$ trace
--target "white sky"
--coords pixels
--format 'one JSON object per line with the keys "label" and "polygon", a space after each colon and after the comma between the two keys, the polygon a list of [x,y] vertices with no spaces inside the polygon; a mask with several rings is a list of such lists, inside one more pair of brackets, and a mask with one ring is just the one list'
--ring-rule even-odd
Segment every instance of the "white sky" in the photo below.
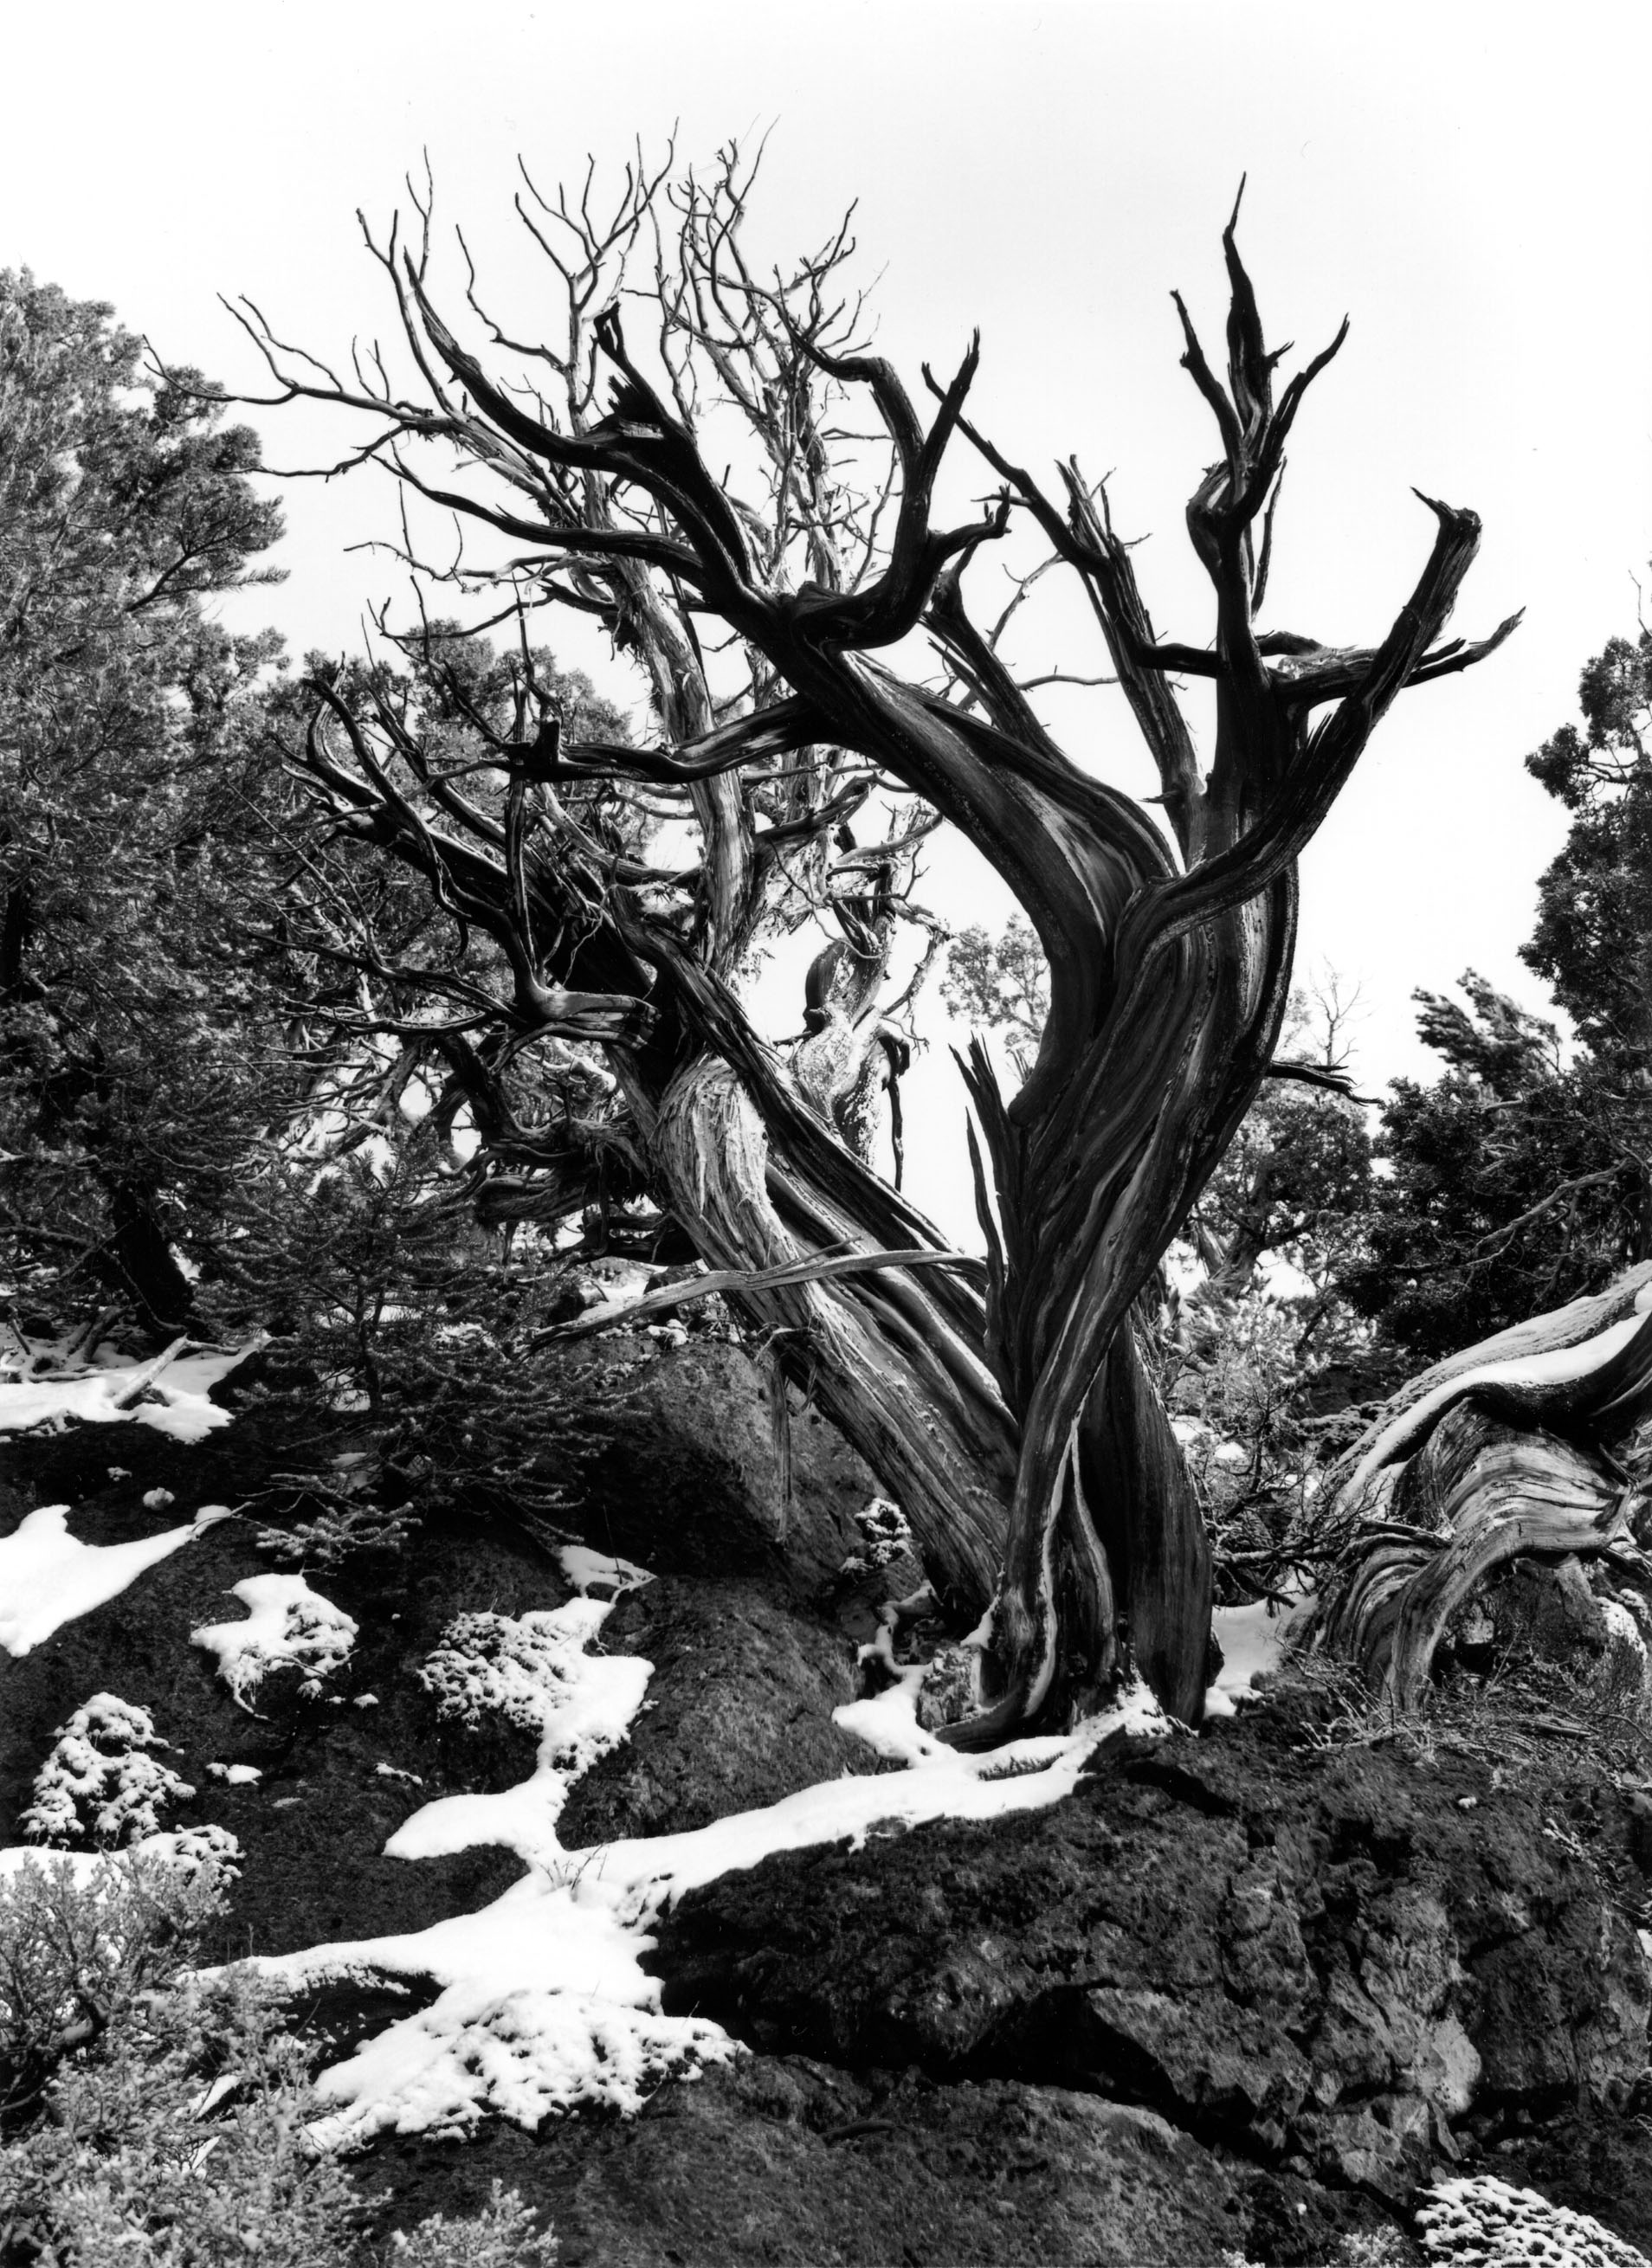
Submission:
{"label": "white sky", "polygon": [[[1210,614],[1182,531],[1181,509],[1213,446],[1205,411],[1182,371],[1169,287],[1183,288],[1216,358],[1223,304],[1219,234],[1241,173],[1250,174],[1242,236],[1271,339],[1317,348],[1348,311],[1351,339],[1308,401],[1291,456],[1270,622],[1333,638],[1380,637],[1425,558],[1432,526],[1411,484],[1480,511],[1486,534],[1455,627],[1476,633],[1523,603],[1525,627],[1482,669],[1404,697],[1304,861],[1303,973],[1329,961],[1364,988],[1358,1068],[1368,1083],[1433,1065],[1412,1037],[1412,987],[1446,987],[1471,963],[1538,1005],[1539,990],[1515,957],[1564,821],[1519,763],[1572,710],[1578,667],[1614,631],[1630,630],[1652,534],[1652,298],[1646,285],[1652,11],[1591,4],[1525,12],[1488,4],[1040,4],[966,0],[591,6],[247,0],[238,9],[164,1],[9,18],[7,124],[0,146],[0,260],[114,305],[163,354],[252,387],[258,373],[214,294],[247,291],[287,335],[330,350],[387,326],[381,281],[354,232],[358,203],[381,220],[428,145],[442,206],[501,276],[517,328],[532,326],[538,284],[509,249],[508,208],[519,148],[543,184],[660,144],[676,122],[684,157],[773,124],[754,241],[778,254],[817,240],[852,197],[881,315],[880,343],[917,385],[920,360],[951,366],[976,323],[985,337],[974,412],[1013,456],[1036,467],[1074,450],[1089,471],[1115,469],[1114,512],[1125,533],[1153,533],[1137,563],[1161,632],[1203,643]],[[364,600],[398,593],[397,573],[342,547],[390,528],[386,482],[289,489],[288,585],[257,601],[295,647],[351,644]],[[1075,754],[1128,784],[1147,784],[1117,695],[1060,692],[1048,711]],[[1002,919],[1009,902],[986,873],[939,859],[929,895],[955,918]],[[958,1123],[962,1101],[945,1052],[930,1056],[909,1098],[918,1125]],[[300,416],[261,416],[273,463],[317,461],[329,438]],[[1030,664],[1099,669],[1065,616],[1022,651]],[[963,1184],[936,1162],[918,1194],[955,1222]],[[960,460],[960,496],[985,484]]]}

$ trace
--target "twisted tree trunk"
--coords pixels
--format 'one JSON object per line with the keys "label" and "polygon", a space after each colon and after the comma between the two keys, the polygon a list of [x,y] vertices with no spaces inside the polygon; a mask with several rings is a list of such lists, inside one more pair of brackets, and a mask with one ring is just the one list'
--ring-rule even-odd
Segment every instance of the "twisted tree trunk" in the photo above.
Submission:
{"label": "twisted tree trunk", "polygon": [[1448,1623],[1497,1571],[1521,1557],[1575,1557],[1599,1565],[1613,1580],[1652,1597],[1652,1561],[1642,1548],[1652,1498],[1632,1437],[1652,1411],[1652,1265],[1640,1266],[1608,1292],[1535,1318],[1442,1362],[1405,1386],[1339,1462],[1328,1481],[1330,1517],[1347,1535],[1298,1643],[1349,1658],[1402,1706],[1412,1705],[1428,1681]]}
{"label": "twisted tree trunk", "polygon": [[[998,1580],[1014,1462],[1013,1419],[980,1351],[981,1296],[934,1270],[881,1269],[856,1278],[738,1294],[738,1305],[771,1341],[788,1373],[854,1444],[906,1513],[937,1591],[954,1613],[980,1612]],[[726,1063],[704,1054],[675,1079],[660,1108],[654,1149],[675,1213],[691,1225],[701,1255],[712,1265],[757,1272],[833,1248],[869,1248],[868,1222],[852,1214],[812,1167],[806,1148],[776,1145],[740,1079]],[[934,1230],[908,1213],[901,1221],[904,1241],[946,1248]]]}
{"label": "twisted tree trunk", "polygon": [[[491,741],[512,789],[505,824],[468,805],[380,705],[380,729],[465,840],[438,831],[397,788],[347,717],[358,771],[308,752],[338,809],[428,873],[444,905],[498,943],[513,990],[498,1012],[514,1035],[565,1031],[607,1048],[626,1093],[633,1144],[706,1261],[756,1278],[811,1256],[855,1271],[749,1287],[734,1297],[901,1499],[943,1588],[962,1609],[997,1589],[983,1673],[991,1705],[960,1740],[1068,1724],[1107,1698],[1134,1664],[1177,1714],[1196,1718],[1204,1690],[1211,1572],[1195,1498],[1131,1325],[1132,1310],[1267,1073],[1287,1002],[1296,920],[1295,863],[1399,691],[1470,665],[1508,635],[1435,644],[1479,542],[1475,515],[1435,503],[1433,553],[1385,638],[1360,650],[1258,629],[1286,444],[1306,391],[1343,335],[1274,395],[1275,368],[1229,222],[1227,382],[1213,372],[1179,299],[1187,368],[1215,418],[1222,454],[1188,505],[1188,531],[1216,597],[1211,648],[1158,641],[1102,490],[1065,464],[1059,505],[963,417],[977,350],[967,353],[926,428],[893,368],[851,344],[854,322],[827,292],[844,239],[771,291],[749,276],[737,239],[744,193],[729,174],[712,191],[680,184],[680,273],[657,261],[663,392],[628,352],[615,300],[590,309],[611,245],[635,238],[658,187],[631,177],[623,221],[604,238],[561,210],[591,265],[574,275],[565,421],[545,413],[537,387],[501,386],[437,315],[427,290],[428,252],[385,259],[432,408],[356,392],[272,357],[287,392],[344,402],[402,438],[439,440],[501,479],[499,497],[423,490],[504,534],[547,598],[596,615],[645,661],[668,747],[563,747],[551,721]],[[994,865],[1035,925],[1051,971],[1051,1012],[1031,1076],[1007,1103],[978,1046],[967,1064],[985,1266],[975,1275],[890,1258],[940,1248],[936,1231],[866,1163],[871,1105],[897,1051],[876,1012],[886,950],[872,895],[814,971],[804,1039],[789,1064],[758,1037],[728,988],[789,844],[822,846],[850,810],[893,780],[957,828]],[[962,600],[963,568],[1015,513],[1035,525],[1081,585],[1159,776],[1163,820],[1071,762]],[[705,845],[685,911],[682,880],[613,852],[557,798],[593,777],[641,783],[690,801]],[[743,414],[770,468],[770,517],[732,497],[700,452],[696,357],[712,393]],[[854,523],[859,472],[834,468],[819,388],[870,398],[890,445],[889,502]],[[1003,482],[986,517],[946,531],[931,519],[942,457],[962,432]],[[727,631],[749,665],[749,702],[712,699],[697,623]],[[904,681],[877,658],[922,629],[943,657],[945,689]],[[1186,674],[1213,681],[1217,732],[1206,770],[1174,690]],[[614,374],[608,414],[595,401],[599,364]]]}

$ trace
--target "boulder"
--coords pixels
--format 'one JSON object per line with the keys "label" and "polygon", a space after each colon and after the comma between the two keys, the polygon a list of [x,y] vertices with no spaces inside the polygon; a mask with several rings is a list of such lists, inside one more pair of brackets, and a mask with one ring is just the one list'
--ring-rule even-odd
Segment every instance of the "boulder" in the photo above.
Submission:
{"label": "boulder", "polygon": [[1125,1744],[1101,1756],[1068,1803],[980,1827],[938,1824],[886,1840],[796,1852],[688,1895],[661,1924],[654,1956],[667,2009],[693,2007],[768,2054],[803,2053],[844,2067],[913,2064],[938,2078],[992,2075],[1085,2091],[1152,2109],[1204,2140],[1400,2199],[1460,2146],[1454,2128],[1471,2114],[1483,2125],[1578,2096],[1621,2101],[1646,2063],[1649,1971],[1634,1929],[1582,1851],[1550,1832],[1536,1793],[1494,1787],[1489,1766],[1464,1758],[1427,1770],[1390,1749],[1312,1748],[1283,1699],[1198,1737]]}

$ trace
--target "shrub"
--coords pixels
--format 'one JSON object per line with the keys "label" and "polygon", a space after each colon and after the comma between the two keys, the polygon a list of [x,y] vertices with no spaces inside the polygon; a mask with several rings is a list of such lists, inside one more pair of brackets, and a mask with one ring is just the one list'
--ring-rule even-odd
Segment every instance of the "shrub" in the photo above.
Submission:
{"label": "shrub", "polygon": [[191,1799],[195,1791],[151,1752],[172,1745],[160,1740],[148,1711],[104,1691],[93,1695],[57,1729],[55,1744],[35,1778],[33,1802],[22,1816],[23,1832],[33,1841],[71,1843],[87,1837],[104,1846],[129,1843],[159,1832],[161,1809],[170,1802]]}
{"label": "shrub", "polygon": [[498,2187],[479,2214],[451,2220],[439,2214],[380,2244],[369,2242],[369,2209],[343,2164],[311,2140],[310,2046],[286,2029],[269,1989],[244,1968],[193,1976],[184,1967],[203,1927],[222,1907],[222,1874],[205,1863],[188,1871],[141,1852],[97,1864],[30,1860],[0,1878],[0,2107],[8,2133],[0,2159],[0,2257],[61,2268],[241,2268],[250,2257],[269,2268],[344,2268],[366,2259],[424,2268],[550,2268],[557,2245],[519,2197]]}

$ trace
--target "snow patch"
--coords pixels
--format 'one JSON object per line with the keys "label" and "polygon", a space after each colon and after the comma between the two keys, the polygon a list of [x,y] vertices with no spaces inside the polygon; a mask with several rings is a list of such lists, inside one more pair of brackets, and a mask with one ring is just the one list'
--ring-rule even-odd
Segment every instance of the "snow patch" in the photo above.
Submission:
{"label": "snow patch", "polygon": [[317,1697],[321,1681],[343,1666],[352,1648],[358,1627],[353,1618],[313,1589],[301,1574],[272,1573],[244,1579],[231,1592],[249,1609],[247,1620],[199,1627],[190,1633],[190,1643],[218,1654],[219,1669],[238,1705],[250,1711],[249,1697],[270,1671],[291,1666],[303,1672],[306,1697]]}
{"label": "snow patch", "polygon": [[1223,1653],[1223,1667],[1205,1697],[1205,1715],[1207,1719],[1234,1716],[1241,1701],[1255,1697],[1258,1679],[1277,1671],[1284,1654],[1291,1629],[1312,1603],[1308,1599],[1293,1599],[1283,1607],[1269,1600],[1238,1608],[1216,1608],[1212,1615],[1213,1631]]}
{"label": "snow patch", "polygon": [[262,1769],[240,1763],[226,1764],[221,1762],[210,1762],[207,1766],[208,1776],[222,1780],[230,1786],[247,1786],[258,1784],[263,1777]]}
{"label": "snow patch", "polygon": [[1275,1305],[1296,1305],[1318,1298],[1318,1288],[1306,1273],[1281,1253],[1271,1251],[1263,1255],[1257,1266],[1257,1278],[1262,1300]]}
{"label": "snow patch", "polygon": [[[0,1380],[0,1431],[63,1430],[69,1423],[141,1423],[188,1445],[231,1422],[231,1414],[210,1401],[210,1389],[265,1342],[262,1333],[240,1349],[186,1351],[188,1342],[180,1342],[159,1356],[143,1361],[119,1358],[50,1373]],[[25,1366],[32,1373],[51,1359],[54,1349],[31,1344]]]}
{"label": "snow patch", "polygon": [[203,1506],[193,1522],[125,1543],[96,1547],[68,1533],[68,1505],[46,1506],[27,1515],[11,1534],[0,1539],[0,1647],[15,1657],[26,1654],[63,1624],[96,1609],[121,1594],[142,1574],[228,1514],[223,1506]]}
{"label": "snow patch", "polygon": [[666,1271],[664,1266],[605,1256],[588,1263],[580,1272],[594,1297],[578,1320],[586,1325],[619,1320],[635,1307]]}
{"label": "snow patch", "polygon": [[601,1585],[618,1594],[650,1583],[655,1579],[648,1570],[623,1558],[607,1556],[580,1543],[560,1547],[557,1556],[565,1579],[584,1596],[593,1587]]}
{"label": "snow patch", "polygon": [[490,1613],[461,1616],[418,1672],[442,1713],[473,1724],[487,1714],[499,1713],[540,1738],[536,1768],[530,1779],[501,1792],[439,1798],[405,1822],[386,1845],[387,1855],[406,1858],[439,1857],[484,1844],[511,1848],[529,1866],[556,1867],[565,1855],[554,1830],[570,1786],[594,1761],[623,1741],[643,1699],[653,1665],[636,1656],[590,1654],[586,1650],[612,1609],[610,1603],[579,1597],[555,1609],[532,1611],[517,1619]]}
{"label": "snow patch", "polygon": [[590,1652],[612,1604],[584,1599],[519,1618],[462,1616],[426,1666],[430,1683],[457,1713],[496,1706],[541,1727],[540,1761],[531,1781],[499,1794],[439,1799],[413,1815],[385,1846],[393,1856],[436,1856],[487,1842],[515,1850],[530,1871],[483,1912],[454,1917],[420,1933],[332,1944],[257,1962],[261,1972],[296,1989],[327,1977],[424,1977],[440,1987],[432,2006],[389,2027],[321,2076],[317,2091],[331,2108],[313,2132],[326,2146],[358,2145],[380,2132],[463,2133],[491,2110],[533,2128],[549,2112],[594,2102],[632,2115],[660,2079],[736,2054],[738,2046],[713,2022],[662,2014],[660,1982],[641,1968],[653,1921],[681,1893],[780,1852],[845,1839],[854,1845],[938,1818],[984,1819],[1048,1806],[1071,1792],[1088,1756],[1110,1734],[1167,1732],[1169,1724],[1142,1687],[1069,1738],[1023,1741],[985,1756],[964,1756],[935,1740],[916,1722],[917,1672],[903,1672],[887,1692],[835,1712],[837,1721],[910,1768],[903,1773],[842,1778],[694,1831],[564,1852],[554,1830],[572,1779],[623,1736],[642,1703],[650,1665]]}

